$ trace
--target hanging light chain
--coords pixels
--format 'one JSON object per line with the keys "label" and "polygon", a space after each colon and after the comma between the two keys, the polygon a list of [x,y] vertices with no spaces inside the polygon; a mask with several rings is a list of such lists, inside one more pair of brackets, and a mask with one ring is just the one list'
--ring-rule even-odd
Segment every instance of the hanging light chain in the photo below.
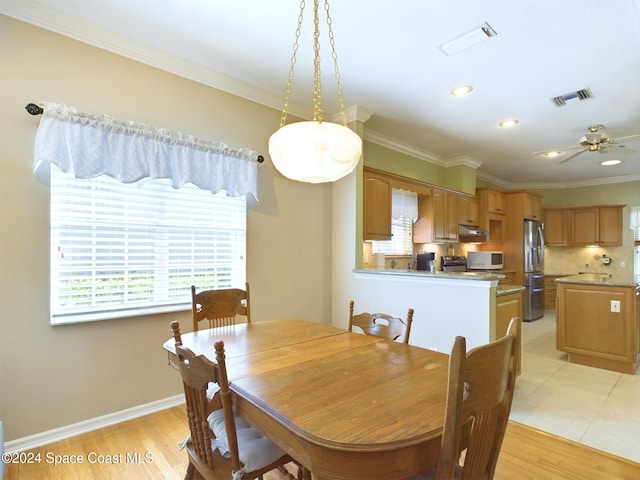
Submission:
{"label": "hanging light chain", "polygon": [[[313,101],[313,120],[321,123],[323,120],[322,103],[320,45],[319,39],[320,35],[319,28],[319,0],[314,0],[314,35],[313,39],[314,57],[314,78]],[[294,68],[297,58],[297,54],[302,26],[304,10],[306,4],[305,0],[301,0],[297,26],[295,34],[295,39],[286,89],[283,111],[281,116],[280,129],[285,125],[288,109],[294,75]],[[332,22],[330,17],[328,0],[324,0],[324,8],[326,15],[326,21],[328,29],[329,42],[331,47],[340,111],[343,125],[346,126],[346,112],[344,104],[343,93],[337,61],[337,54],[335,48],[335,42],[332,27]]]}
{"label": "hanging light chain", "polygon": [[343,92],[340,80],[340,75],[337,60],[337,54],[335,48],[334,35],[333,35],[331,18],[329,12],[329,7],[328,0],[324,0],[324,8],[326,12],[326,18],[328,29],[328,33],[330,45],[331,46],[337,89],[341,116],[343,125],[346,126],[347,123],[346,118],[346,112],[343,97]]}
{"label": "hanging light chain", "polygon": [[285,124],[291,91],[292,83],[294,75],[294,68],[296,61],[302,24],[305,5],[305,0],[301,0],[297,26],[295,34],[295,39],[293,47],[293,50],[287,84],[286,88],[284,105],[281,117],[280,128],[282,128]]}
{"label": "hanging light chain", "polygon": [[314,0],[314,33],[313,38],[314,60],[314,70],[313,107],[313,120],[321,123],[323,119],[322,106],[321,79],[321,70],[320,47],[319,15],[318,11],[319,7],[319,0]]}

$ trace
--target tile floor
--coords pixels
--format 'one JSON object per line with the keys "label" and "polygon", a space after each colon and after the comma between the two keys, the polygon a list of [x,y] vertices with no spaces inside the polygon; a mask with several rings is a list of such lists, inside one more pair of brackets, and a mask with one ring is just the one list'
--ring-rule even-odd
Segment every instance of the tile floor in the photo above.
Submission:
{"label": "tile floor", "polygon": [[601,369],[568,363],[566,353],[555,350],[555,311],[546,309],[544,317],[536,321],[523,323],[522,336],[522,371],[516,382],[516,389],[510,418],[514,420],[540,429],[635,461],[640,463],[640,368],[634,376]]}

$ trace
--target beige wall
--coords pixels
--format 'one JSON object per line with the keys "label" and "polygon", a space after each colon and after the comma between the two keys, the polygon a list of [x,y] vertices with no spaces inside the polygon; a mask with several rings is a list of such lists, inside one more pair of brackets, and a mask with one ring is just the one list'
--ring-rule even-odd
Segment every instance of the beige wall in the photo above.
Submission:
{"label": "beige wall", "polygon": [[0,15],[0,258],[0,410],[5,442],[182,393],[177,376],[168,366],[160,344],[170,336],[169,322],[175,318],[188,325],[189,313],[159,315],[64,326],[50,327],[48,315],[48,238],[48,189],[36,181],[32,173],[34,137],[39,118],[28,115],[23,107],[29,102],[48,101],[69,104],[85,111],[106,114],[192,134],[237,147],[249,147],[264,155],[267,161],[258,167],[259,202],[249,201],[248,221],[247,276],[252,288],[252,310],[255,321],[280,317],[299,318],[330,323],[331,305],[331,186],[299,184],[285,179],[274,170],[268,157],[267,138],[279,126],[280,112],[253,103]]}

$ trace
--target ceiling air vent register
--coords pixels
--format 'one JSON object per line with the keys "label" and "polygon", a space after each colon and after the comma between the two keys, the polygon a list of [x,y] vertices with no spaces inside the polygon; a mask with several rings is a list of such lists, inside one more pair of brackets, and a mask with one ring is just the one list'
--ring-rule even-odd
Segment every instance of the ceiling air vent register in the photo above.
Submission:
{"label": "ceiling air vent register", "polygon": [[551,100],[556,107],[561,107],[566,105],[593,98],[593,95],[589,88],[586,88],[568,93],[552,98]]}

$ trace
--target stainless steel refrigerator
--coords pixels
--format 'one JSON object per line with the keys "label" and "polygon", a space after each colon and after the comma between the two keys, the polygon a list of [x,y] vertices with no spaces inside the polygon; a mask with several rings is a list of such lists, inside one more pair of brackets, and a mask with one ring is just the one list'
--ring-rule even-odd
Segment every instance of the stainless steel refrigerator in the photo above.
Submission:
{"label": "stainless steel refrigerator", "polygon": [[541,318],[544,314],[544,244],[543,225],[541,222],[533,220],[524,220],[524,307],[523,311],[524,321],[531,321]]}

